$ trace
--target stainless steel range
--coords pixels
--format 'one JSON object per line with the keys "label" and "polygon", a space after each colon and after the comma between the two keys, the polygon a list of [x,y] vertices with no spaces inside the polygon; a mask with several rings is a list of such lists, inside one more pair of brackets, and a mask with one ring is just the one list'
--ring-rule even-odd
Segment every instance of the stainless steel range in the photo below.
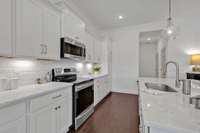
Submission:
{"label": "stainless steel range", "polygon": [[77,130],[93,113],[94,111],[94,83],[93,79],[83,78],[77,78],[77,73],[75,68],[54,68],[52,71],[52,80],[56,82],[66,82],[73,83],[73,126],[72,124],[73,129]]}

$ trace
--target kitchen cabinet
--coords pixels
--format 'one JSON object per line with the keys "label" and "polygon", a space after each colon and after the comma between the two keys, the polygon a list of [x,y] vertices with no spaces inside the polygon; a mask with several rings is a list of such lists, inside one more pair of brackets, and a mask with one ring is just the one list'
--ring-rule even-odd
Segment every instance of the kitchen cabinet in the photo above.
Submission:
{"label": "kitchen cabinet", "polygon": [[4,125],[0,126],[0,133],[26,133],[26,121],[25,117],[21,117],[23,118],[20,118],[14,121],[8,123]]}
{"label": "kitchen cabinet", "polygon": [[16,1],[16,56],[35,57],[35,58],[46,59],[59,59],[59,55],[60,35],[60,16],[55,13],[51,8],[51,10],[46,8],[40,3],[33,0],[19,0],[21,1]]}
{"label": "kitchen cabinet", "polygon": [[44,38],[43,45],[40,45],[40,49],[38,54],[40,55],[39,58],[46,59],[50,59],[59,60],[60,58],[60,36],[61,38],[60,31],[60,18],[61,16],[59,14],[52,10],[47,8],[44,8],[43,17],[44,22],[43,28],[44,32]]}
{"label": "kitchen cabinet", "polygon": [[43,10],[39,5],[39,4],[32,0],[17,0],[16,3],[16,56],[36,57],[38,56],[36,51],[40,51],[39,46],[43,44]]}
{"label": "kitchen cabinet", "polygon": [[72,123],[72,93],[71,89],[66,90],[54,93],[41,97],[38,98],[31,101],[31,106],[30,104],[31,109],[30,128],[31,133],[66,133],[71,125]]}
{"label": "kitchen cabinet", "polygon": [[73,13],[70,11],[65,11],[62,15],[62,37],[70,37],[74,39],[78,40],[82,42],[85,40],[85,23],[78,17]]}
{"label": "kitchen cabinet", "polygon": [[72,101],[71,103],[72,97],[68,97],[68,100],[67,98],[63,100],[61,100],[59,104],[57,114],[56,112],[57,118],[56,116],[57,120],[57,128],[56,128],[58,132],[59,133],[65,133],[69,130],[68,129],[72,124]]}
{"label": "kitchen cabinet", "polygon": [[101,41],[98,40],[90,34],[88,33],[86,33],[85,36],[86,40],[85,38],[86,42],[86,61],[89,62],[96,63],[100,63],[98,64],[102,63],[102,59],[103,57],[102,52],[103,48],[102,50],[102,45]]}
{"label": "kitchen cabinet", "polygon": [[0,56],[12,56],[12,49],[13,51],[12,42],[12,35],[13,31],[12,26],[12,10],[13,0],[1,0],[0,3],[0,18],[1,16],[0,27],[1,30],[0,35]]}
{"label": "kitchen cabinet", "polygon": [[26,133],[26,125],[25,112],[26,114],[25,107],[25,103],[20,103],[22,104],[19,104],[8,107],[0,109],[0,133]]}
{"label": "kitchen cabinet", "polygon": [[159,127],[146,126],[144,132],[140,132],[143,133],[185,133],[187,132],[179,131],[181,132],[173,130]]}
{"label": "kitchen cabinet", "polygon": [[45,107],[42,109],[32,114],[31,117],[30,125],[31,129],[31,133],[56,133],[56,107],[55,107],[51,105],[46,107]]}
{"label": "kitchen cabinet", "polygon": [[92,36],[88,33],[86,35],[86,60],[87,62],[91,62],[92,63],[94,59],[94,40]]}
{"label": "kitchen cabinet", "polygon": [[101,63],[102,59],[102,45],[101,41],[98,40],[94,38],[94,61],[93,59],[94,63]]}
{"label": "kitchen cabinet", "polygon": [[109,80],[108,78],[110,77],[106,76],[104,76],[99,78],[98,78],[94,80],[94,104],[97,105],[102,99],[103,101],[103,98],[107,96],[111,91],[109,84]]}

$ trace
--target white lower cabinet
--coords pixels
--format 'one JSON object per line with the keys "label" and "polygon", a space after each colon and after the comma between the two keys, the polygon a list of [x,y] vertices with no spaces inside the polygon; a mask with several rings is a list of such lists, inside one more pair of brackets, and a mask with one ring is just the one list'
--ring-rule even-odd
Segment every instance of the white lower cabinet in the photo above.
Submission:
{"label": "white lower cabinet", "polygon": [[[36,99],[31,102],[31,108],[33,111],[32,113],[31,111],[30,124],[30,133],[66,133],[71,125],[72,125],[72,90],[70,89],[66,91],[55,92],[57,93],[47,95]],[[46,98],[46,101],[45,101],[47,105],[41,104],[41,102],[45,100]],[[43,105],[44,107],[40,106]],[[34,110],[38,109],[37,110],[37,111]]]}
{"label": "white lower cabinet", "polygon": [[169,129],[157,127],[147,126],[145,126],[145,128],[144,132],[140,132],[143,133],[186,133],[181,131],[182,132],[180,132]]}
{"label": "white lower cabinet", "polygon": [[58,108],[58,111],[56,113],[57,116],[56,117],[57,121],[56,119],[57,126],[56,129],[58,133],[66,133],[71,125],[72,125],[72,97],[69,98],[69,97],[65,99],[60,101]]}
{"label": "white lower cabinet", "polygon": [[94,80],[94,104],[96,105],[106,96],[110,93],[111,89],[108,83],[109,79],[108,76],[103,76],[105,77],[98,78]]}
{"label": "white lower cabinet", "polygon": [[53,105],[49,105],[51,106],[48,106],[32,114],[31,117],[30,121],[31,133],[56,133],[56,111],[54,106]]}
{"label": "white lower cabinet", "polygon": [[14,121],[10,122],[7,124],[0,126],[0,133],[26,133],[26,121],[25,117],[21,117],[23,118],[20,118]]}
{"label": "white lower cabinet", "polygon": [[0,109],[0,133],[26,133],[26,124],[25,109],[26,111],[25,107],[25,103],[20,103],[22,104],[19,104],[8,107]]}

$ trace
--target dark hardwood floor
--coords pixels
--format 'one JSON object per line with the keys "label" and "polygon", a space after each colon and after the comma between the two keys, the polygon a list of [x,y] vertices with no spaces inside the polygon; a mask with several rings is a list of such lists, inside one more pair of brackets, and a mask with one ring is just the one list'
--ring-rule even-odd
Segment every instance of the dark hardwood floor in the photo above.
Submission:
{"label": "dark hardwood floor", "polygon": [[126,94],[113,93],[109,96],[97,107],[95,112],[91,118],[89,118],[87,122],[77,131],[76,132],[72,131],[69,133],[139,133],[138,128],[139,127],[138,120],[138,96]]}

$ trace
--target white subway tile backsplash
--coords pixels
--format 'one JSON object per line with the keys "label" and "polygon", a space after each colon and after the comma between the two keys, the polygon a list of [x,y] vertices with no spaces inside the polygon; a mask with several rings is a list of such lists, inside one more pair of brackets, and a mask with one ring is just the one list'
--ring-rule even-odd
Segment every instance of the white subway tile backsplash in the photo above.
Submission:
{"label": "white subway tile backsplash", "polygon": [[0,77],[9,77],[16,76],[16,74],[19,78],[19,86],[27,85],[36,83],[36,79],[39,78],[43,79],[48,72],[52,70],[52,68],[59,67],[78,67],[79,74],[87,74],[88,72],[86,68],[84,67],[86,66],[83,62],[83,67],[82,65],[80,69],[80,63],[78,62],[73,61],[69,60],[54,61],[40,60],[27,59],[9,58],[0,58]]}

